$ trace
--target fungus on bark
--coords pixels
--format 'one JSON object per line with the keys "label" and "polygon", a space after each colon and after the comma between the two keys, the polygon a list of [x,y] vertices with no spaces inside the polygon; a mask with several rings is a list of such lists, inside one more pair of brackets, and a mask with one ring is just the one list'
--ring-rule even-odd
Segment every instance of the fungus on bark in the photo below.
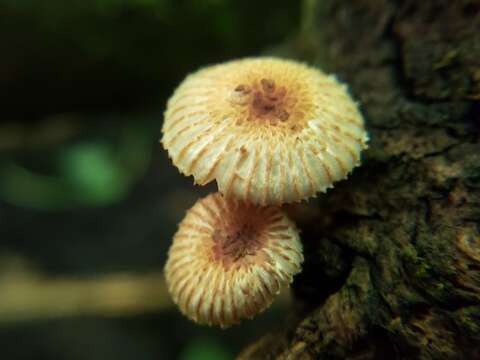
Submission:
{"label": "fungus on bark", "polygon": [[319,70],[294,61],[275,58],[247,58],[208,67],[193,73],[183,81],[169,100],[162,130],[163,136],[161,141],[173,162],[183,174],[194,177],[195,182],[202,185],[216,180],[220,192],[226,196],[261,205],[273,205],[301,201],[324,191],[337,181],[345,178],[354,167],[359,165],[361,151],[366,148],[368,138],[362,117],[357,106],[348,93],[345,85]]}
{"label": "fungus on bark", "polygon": [[302,247],[296,227],[278,207],[259,207],[252,204],[225,198],[219,193],[214,193],[200,200],[189,210],[180,224],[170,249],[165,271],[168,288],[175,302],[186,316],[198,323],[226,327],[239,322],[242,318],[250,318],[268,307],[280,290],[291,283],[293,275],[299,272],[303,260]]}

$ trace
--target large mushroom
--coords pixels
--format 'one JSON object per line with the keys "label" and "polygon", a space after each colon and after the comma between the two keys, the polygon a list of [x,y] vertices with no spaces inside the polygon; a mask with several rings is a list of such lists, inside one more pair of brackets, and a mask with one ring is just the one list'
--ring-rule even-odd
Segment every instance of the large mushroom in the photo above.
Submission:
{"label": "large mushroom", "polygon": [[175,165],[187,176],[193,175],[195,183],[203,184],[216,180],[220,192],[226,196],[261,205],[276,205],[300,201],[324,191],[336,181],[346,178],[350,171],[360,163],[360,152],[365,149],[368,138],[362,116],[347,90],[346,86],[319,70],[294,61],[275,58],[247,58],[205,68],[190,75],[180,84],[168,103],[162,130],[163,136],[161,141]]}

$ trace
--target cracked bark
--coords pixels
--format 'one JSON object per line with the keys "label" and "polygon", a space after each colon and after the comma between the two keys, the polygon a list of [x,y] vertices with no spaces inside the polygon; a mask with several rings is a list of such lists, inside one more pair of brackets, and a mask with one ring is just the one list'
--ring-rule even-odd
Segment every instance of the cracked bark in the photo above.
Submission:
{"label": "cracked bark", "polygon": [[239,355],[239,359],[315,359],[320,358],[337,359],[404,359],[480,359],[480,104],[480,3],[473,1],[390,1],[378,0],[336,1],[309,1],[309,23],[300,37],[281,50],[334,72],[349,85],[354,96],[361,104],[371,138],[369,150],[365,153],[363,165],[348,179],[318,200],[288,208],[302,230],[306,258],[303,272],[294,282],[295,306],[283,329],[266,335],[248,347]]}

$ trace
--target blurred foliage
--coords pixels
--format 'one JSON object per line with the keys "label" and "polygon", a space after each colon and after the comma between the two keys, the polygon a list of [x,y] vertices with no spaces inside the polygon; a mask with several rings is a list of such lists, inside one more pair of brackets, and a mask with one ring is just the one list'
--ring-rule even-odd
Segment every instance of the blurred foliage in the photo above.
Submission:
{"label": "blurred foliage", "polygon": [[180,356],[180,360],[228,360],[233,358],[233,354],[230,353],[222,344],[217,341],[213,339],[201,337],[201,338],[194,339],[186,345],[186,347]]}
{"label": "blurred foliage", "polygon": [[[41,172],[29,169],[28,162],[24,167],[19,160],[5,160],[0,170],[0,197],[12,204],[40,209],[47,209],[70,208],[77,206],[103,206],[119,201],[125,196],[132,185],[144,174],[150,162],[153,140],[153,136],[148,133],[148,127],[141,126],[144,119],[137,117],[138,123],[126,122],[115,131],[116,137],[115,141],[105,139],[97,140],[91,138],[56,148],[50,164],[52,168],[48,175]],[[129,116],[130,122],[134,118]]]}

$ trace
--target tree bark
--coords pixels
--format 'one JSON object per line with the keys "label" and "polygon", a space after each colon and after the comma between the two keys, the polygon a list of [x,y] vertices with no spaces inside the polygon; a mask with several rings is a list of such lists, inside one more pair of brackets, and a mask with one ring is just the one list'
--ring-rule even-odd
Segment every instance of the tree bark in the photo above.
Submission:
{"label": "tree bark", "polygon": [[306,59],[337,74],[339,78],[349,84],[352,94],[360,103],[371,139],[362,164],[349,178],[315,201],[288,209],[302,231],[305,253],[304,271],[294,282],[295,307],[285,329],[266,335],[239,354],[239,359],[413,359],[479,359],[480,352],[480,103],[480,2],[456,1],[319,0],[309,1],[308,20],[300,40],[292,41],[288,47],[295,57]]}

